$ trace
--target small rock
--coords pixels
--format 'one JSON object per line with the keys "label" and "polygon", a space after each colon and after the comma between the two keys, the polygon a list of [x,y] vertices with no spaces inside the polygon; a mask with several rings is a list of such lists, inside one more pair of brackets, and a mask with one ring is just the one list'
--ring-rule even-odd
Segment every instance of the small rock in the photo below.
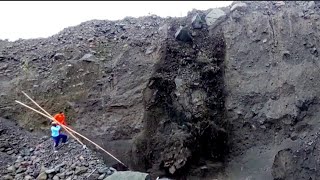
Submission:
{"label": "small rock", "polygon": [[98,180],[100,180],[105,179],[103,178],[107,175],[105,174],[101,174],[98,178]]}
{"label": "small rock", "polygon": [[146,173],[137,172],[131,171],[121,171],[117,172],[106,178],[104,179],[107,180],[121,180],[119,179],[124,180],[143,180],[150,179],[150,175]]}
{"label": "small rock", "polygon": [[8,68],[8,64],[4,64],[6,65],[0,67],[0,70],[6,70]]}
{"label": "small rock", "polygon": [[21,167],[20,166],[16,172],[18,174],[26,171],[27,169],[28,168]]}
{"label": "small rock", "polygon": [[32,176],[28,175],[26,176],[25,176],[24,180],[30,180],[34,179]]}
{"label": "small rock", "polygon": [[108,173],[106,172],[110,169],[107,167],[99,169],[98,170],[99,174],[101,174]]}
{"label": "small rock", "polygon": [[172,174],[174,174],[176,170],[177,169],[173,166],[172,165],[169,169],[169,172]]}
{"label": "small rock", "polygon": [[41,141],[42,139],[43,141],[48,139],[50,137],[46,136],[41,137]]}
{"label": "small rock", "polygon": [[40,173],[38,177],[35,179],[40,180],[47,180],[47,174],[45,172],[41,172],[43,173]]}
{"label": "small rock", "polygon": [[62,167],[63,167],[68,163],[64,162],[60,164],[57,165],[57,167],[56,165],[54,169],[57,170],[58,170]]}
{"label": "small rock", "polygon": [[187,28],[180,27],[176,33],[175,34],[175,38],[180,41],[187,42],[191,42],[192,40],[191,36]]}
{"label": "small rock", "polygon": [[5,175],[1,178],[4,180],[13,180],[13,177],[10,175]]}
{"label": "small rock", "polygon": [[277,1],[275,4],[276,7],[280,7],[285,5],[285,2],[283,1]]}
{"label": "small rock", "polygon": [[75,172],[73,171],[69,171],[64,174],[67,176],[69,176],[73,174]]}
{"label": "small rock", "polygon": [[84,167],[77,167],[75,171],[75,175],[79,175],[84,173],[87,172],[88,169]]}
{"label": "small rock", "polygon": [[65,58],[65,55],[62,53],[58,53],[54,55],[54,60],[61,60]]}
{"label": "small rock", "polygon": [[11,150],[7,151],[7,154],[10,155],[14,154],[14,150]]}
{"label": "small rock", "polygon": [[10,166],[7,168],[7,172],[10,173],[14,173],[16,170],[15,166]]}
{"label": "small rock", "polygon": [[313,9],[315,6],[315,2],[313,1],[309,1],[307,7],[309,9]]}
{"label": "small rock", "polygon": [[152,46],[148,48],[147,47],[145,54],[148,55],[154,52],[155,48],[156,47]]}
{"label": "small rock", "polygon": [[50,174],[55,172],[56,171],[54,167],[53,169],[45,170],[45,173]]}
{"label": "small rock", "polygon": [[23,174],[22,173],[20,174],[16,174],[14,178],[15,179],[23,179]]}
{"label": "small rock", "polygon": [[196,14],[192,19],[192,25],[194,29],[201,29],[202,27],[202,21],[200,16],[198,15],[200,14]]}
{"label": "small rock", "polygon": [[[80,161],[83,161],[84,159],[85,158],[81,155],[79,158]],[[90,57],[91,57],[91,56],[90,55]]]}
{"label": "small rock", "polygon": [[112,167],[109,167],[109,168],[112,172],[116,172],[117,170]]}
{"label": "small rock", "polygon": [[106,173],[108,175],[114,174],[113,173],[109,168]]}
{"label": "small rock", "polygon": [[55,175],[53,178],[53,180],[59,180],[60,179],[59,176]]}
{"label": "small rock", "polygon": [[94,38],[90,38],[89,37],[88,42],[93,42],[94,40]]}
{"label": "small rock", "polygon": [[230,10],[232,11],[237,10],[242,11],[246,11],[247,7],[247,4],[242,2],[238,3],[237,3],[232,6]]}

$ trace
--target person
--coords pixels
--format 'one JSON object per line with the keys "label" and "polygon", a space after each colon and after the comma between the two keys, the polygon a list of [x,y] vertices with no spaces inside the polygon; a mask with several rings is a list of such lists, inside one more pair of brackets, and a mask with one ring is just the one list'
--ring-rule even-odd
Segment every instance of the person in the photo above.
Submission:
{"label": "person", "polygon": [[66,126],[67,125],[65,121],[65,116],[63,112],[61,112],[57,113],[54,117],[54,119],[56,119],[60,124],[61,122],[61,124]]}
{"label": "person", "polygon": [[67,143],[67,135],[62,134],[61,131],[61,126],[59,126],[57,122],[52,122],[51,125],[52,123],[51,130],[51,135],[54,141],[54,152],[57,152],[57,148],[59,144],[61,138],[63,144]]}

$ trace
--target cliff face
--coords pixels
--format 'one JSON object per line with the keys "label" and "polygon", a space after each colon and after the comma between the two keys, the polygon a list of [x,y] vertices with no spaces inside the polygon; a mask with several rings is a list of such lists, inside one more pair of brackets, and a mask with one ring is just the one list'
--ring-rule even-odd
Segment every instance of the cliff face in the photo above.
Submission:
{"label": "cliff face", "polygon": [[[139,18],[127,18],[117,22],[93,20],[64,30],[58,34],[46,39],[24,40],[13,42],[0,41],[0,80],[1,95],[0,116],[19,122],[24,127],[38,130],[46,128],[47,120],[13,103],[15,99],[26,100],[19,91],[24,90],[52,114],[64,109],[72,127],[94,140],[133,168],[151,172],[154,176],[167,174],[176,177],[211,177],[233,179],[291,179],[295,176],[304,179],[316,177],[317,171],[318,114],[320,89],[318,81],[319,73],[318,49],[319,43],[319,8],[316,2],[277,2],[238,2],[226,8],[190,12],[187,17],[165,19],[154,16]],[[107,156],[105,161],[113,163]]]}

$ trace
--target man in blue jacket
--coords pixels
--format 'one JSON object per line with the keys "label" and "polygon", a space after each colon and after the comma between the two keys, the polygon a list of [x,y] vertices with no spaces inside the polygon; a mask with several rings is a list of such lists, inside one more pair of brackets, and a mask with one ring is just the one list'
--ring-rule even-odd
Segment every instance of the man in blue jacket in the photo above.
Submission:
{"label": "man in blue jacket", "polygon": [[67,141],[67,135],[62,134],[61,131],[61,126],[59,126],[56,122],[52,122],[51,133],[51,135],[54,141],[54,152],[57,152],[57,148],[59,144],[60,140],[61,139],[62,139],[62,143],[66,143]]}

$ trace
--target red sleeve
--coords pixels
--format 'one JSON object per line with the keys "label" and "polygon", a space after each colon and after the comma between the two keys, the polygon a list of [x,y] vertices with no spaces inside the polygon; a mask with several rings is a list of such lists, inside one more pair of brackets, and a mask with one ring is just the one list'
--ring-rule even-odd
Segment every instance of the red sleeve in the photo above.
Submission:
{"label": "red sleeve", "polygon": [[57,114],[54,116],[54,120],[55,118],[58,122],[59,117],[58,119],[59,114]]}

